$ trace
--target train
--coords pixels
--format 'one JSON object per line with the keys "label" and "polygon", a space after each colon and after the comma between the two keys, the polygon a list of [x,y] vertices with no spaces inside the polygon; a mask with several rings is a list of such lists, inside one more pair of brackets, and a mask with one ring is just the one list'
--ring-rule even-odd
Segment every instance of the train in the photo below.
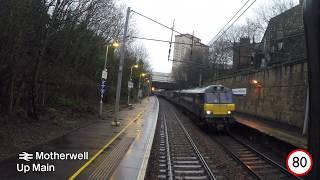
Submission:
{"label": "train", "polygon": [[222,85],[209,85],[209,86],[197,88],[190,89],[176,90],[167,91],[165,90],[156,92],[156,95],[161,96],[173,103],[181,107],[184,111],[193,115],[197,123],[203,126],[212,128],[217,130],[229,128],[234,122],[233,113],[236,107],[233,98],[232,90]]}

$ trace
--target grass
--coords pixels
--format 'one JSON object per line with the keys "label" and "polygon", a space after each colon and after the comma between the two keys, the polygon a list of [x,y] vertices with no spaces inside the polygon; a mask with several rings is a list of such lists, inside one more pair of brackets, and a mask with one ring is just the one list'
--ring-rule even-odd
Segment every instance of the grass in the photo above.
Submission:
{"label": "grass", "polygon": [[72,98],[67,97],[63,96],[59,96],[61,97],[55,97],[53,100],[52,105],[59,107],[71,107],[80,105],[80,102],[79,101]]}

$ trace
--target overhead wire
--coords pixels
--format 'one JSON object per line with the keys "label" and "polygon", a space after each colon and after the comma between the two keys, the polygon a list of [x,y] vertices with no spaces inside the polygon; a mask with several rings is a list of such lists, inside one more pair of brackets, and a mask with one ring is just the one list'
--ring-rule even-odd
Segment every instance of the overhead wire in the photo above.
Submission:
{"label": "overhead wire", "polygon": [[223,31],[223,33],[215,40],[209,45],[211,46],[213,44],[223,36],[235,23],[236,22],[237,22],[244,13],[258,0],[254,0],[240,15],[233,21],[231,25],[229,25],[227,29]]}
{"label": "overhead wire", "polygon": [[[173,42],[166,40],[157,39],[149,38],[141,37],[131,36],[127,36],[127,37],[135,39],[139,39],[143,40],[154,41],[159,42],[170,43],[170,42],[174,44],[178,44],[189,45],[191,46],[192,44],[188,43],[177,42]],[[193,44],[194,45],[193,46],[208,47],[207,45],[201,44]]]}
{"label": "overhead wire", "polygon": [[130,11],[141,16],[151,21],[164,27],[182,36],[184,36],[188,38],[189,39],[193,39],[180,32],[174,29],[173,28],[163,24],[163,23],[160,22],[151,18],[136,11],[132,10]]}
{"label": "overhead wire", "polygon": [[[166,28],[171,30],[172,32],[171,37],[171,41],[168,43],[170,44],[168,57],[168,61],[169,61],[171,50],[171,44],[173,43],[172,40],[173,32],[177,33],[181,36],[183,36],[187,38],[192,40],[193,41],[194,36],[193,34],[191,38],[187,36],[187,35],[180,32],[174,29],[174,21],[173,23],[173,27],[168,27],[170,26],[165,25],[162,23],[156,20],[151,18],[136,11],[132,10],[130,11],[141,16],[149,20]],[[193,47],[193,43],[192,42],[191,47]]]}
{"label": "overhead wire", "polygon": [[[255,0],[239,15],[226,30],[223,30],[238,14],[250,1],[251,0],[247,0],[243,5],[236,13],[227,23],[218,33],[215,37],[221,33],[222,31],[222,33],[212,44],[221,38],[223,34],[231,28],[236,21],[238,21],[241,16],[257,1]],[[170,31],[175,32],[182,36],[184,36],[193,41],[194,35],[193,37],[193,34],[191,38],[180,32],[176,30],[174,30],[174,26],[170,28],[170,27],[163,24],[158,21],[144,15],[136,11],[132,10],[131,10],[132,12],[141,16],[149,20],[166,28],[172,30]],[[147,38],[139,37],[135,37],[131,36],[131,38],[141,39],[146,40],[162,42],[166,42],[170,43],[183,44],[194,46],[197,46],[192,43],[192,44],[185,43],[181,43],[169,41],[157,39]],[[171,60],[172,61],[178,61],[176,60]],[[169,57],[168,56],[168,60],[170,60]],[[199,45],[202,46],[202,44]],[[180,62],[183,63],[185,62]]]}
{"label": "overhead wire", "polygon": [[209,43],[210,45],[212,40],[213,41],[225,28],[238,14],[250,1],[251,0],[247,0],[243,5],[242,7],[241,5],[241,7],[232,17],[220,30],[212,39]]}

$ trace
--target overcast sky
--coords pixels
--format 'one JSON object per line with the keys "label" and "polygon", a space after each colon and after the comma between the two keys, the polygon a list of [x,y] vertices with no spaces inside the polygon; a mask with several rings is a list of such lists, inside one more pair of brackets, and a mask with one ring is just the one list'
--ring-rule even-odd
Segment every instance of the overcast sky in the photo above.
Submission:
{"label": "overcast sky", "polygon": [[[247,0],[165,0],[118,0],[127,6],[130,6],[133,10],[152,18],[162,23],[171,27],[172,25],[173,19],[175,19],[175,29],[182,33],[188,33],[192,34],[193,30],[195,36],[200,38],[204,44],[208,43]],[[151,41],[137,40],[137,43],[143,43],[147,50],[149,57],[148,59],[154,72],[171,72],[171,66],[172,62],[168,62],[167,58],[168,54],[169,44],[167,43],[153,42]],[[130,20],[130,23],[134,23],[141,37],[152,38],[166,40],[170,40],[171,35],[171,31],[138,15],[134,14]],[[259,0],[246,12],[245,16],[241,17],[240,22],[244,22],[247,17],[251,17],[260,5],[268,2],[270,0]]]}

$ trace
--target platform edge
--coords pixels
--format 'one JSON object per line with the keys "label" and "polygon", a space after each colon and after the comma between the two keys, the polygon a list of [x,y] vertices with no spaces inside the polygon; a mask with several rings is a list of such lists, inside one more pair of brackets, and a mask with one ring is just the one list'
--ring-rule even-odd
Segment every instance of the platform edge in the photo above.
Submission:
{"label": "platform edge", "polygon": [[159,102],[157,96],[156,99],[156,113],[154,117],[156,118],[152,129],[154,133],[149,137],[148,145],[147,145],[146,149],[141,166],[140,167],[139,172],[137,178],[137,180],[144,180],[147,168],[148,162],[150,155],[153,142],[155,133],[155,131],[157,123],[159,110]]}

